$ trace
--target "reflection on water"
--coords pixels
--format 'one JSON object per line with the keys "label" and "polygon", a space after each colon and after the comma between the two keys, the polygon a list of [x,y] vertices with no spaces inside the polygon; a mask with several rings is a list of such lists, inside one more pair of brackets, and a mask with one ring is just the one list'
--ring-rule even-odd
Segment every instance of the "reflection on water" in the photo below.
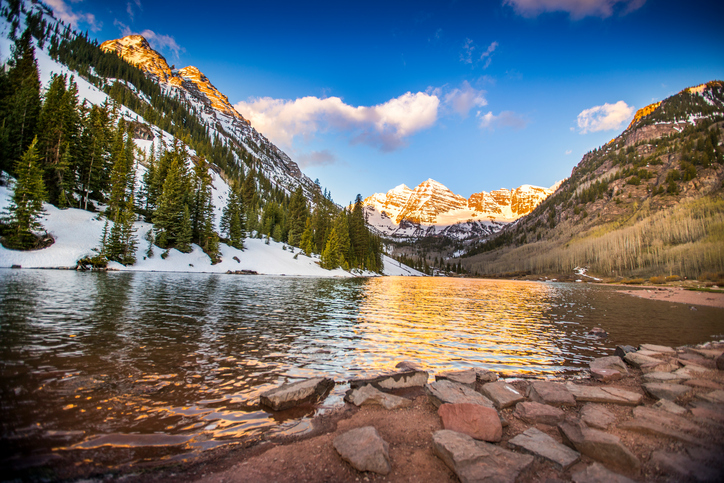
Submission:
{"label": "reflection on water", "polygon": [[[693,312],[688,307],[624,296],[605,286],[429,278],[392,278],[337,280],[300,278],[148,273],[78,273],[66,271],[0,270],[0,387],[1,419],[0,468],[50,462],[48,455],[59,455],[64,463],[91,458],[102,467],[163,458],[183,458],[195,451],[258,435],[273,428],[290,433],[308,430],[313,408],[271,414],[256,406],[259,393],[283,382],[325,373],[341,381],[390,369],[402,359],[415,360],[433,372],[482,365],[507,375],[547,377],[576,371],[595,355],[609,352],[619,343],[660,343],[677,345],[704,341],[724,333],[722,310],[701,307]],[[586,334],[594,325],[604,327],[611,335],[602,341]],[[324,406],[338,404],[345,386],[338,386]]]}

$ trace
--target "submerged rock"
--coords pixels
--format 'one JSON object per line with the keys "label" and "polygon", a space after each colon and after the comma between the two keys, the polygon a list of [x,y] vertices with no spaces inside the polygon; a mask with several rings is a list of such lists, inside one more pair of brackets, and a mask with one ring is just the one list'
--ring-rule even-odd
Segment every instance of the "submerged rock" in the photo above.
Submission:
{"label": "submerged rock", "polygon": [[389,446],[387,442],[383,440],[375,428],[371,426],[351,430],[336,437],[333,442],[333,446],[340,456],[358,471],[369,471],[384,475],[387,475],[391,469],[389,454]]}
{"label": "submerged rock", "polygon": [[282,410],[306,403],[314,403],[324,398],[335,385],[334,381],[330,378],[318,377],[295,382],[284,384],[260,395],[260,404],[275,410]]}

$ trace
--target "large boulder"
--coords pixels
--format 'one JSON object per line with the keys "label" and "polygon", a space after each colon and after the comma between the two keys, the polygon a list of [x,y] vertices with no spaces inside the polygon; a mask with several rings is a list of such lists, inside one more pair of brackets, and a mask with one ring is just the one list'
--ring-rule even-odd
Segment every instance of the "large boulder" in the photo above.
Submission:
{"label": "large boulder", "polygon": [[438,410],[438,413],[442,420],[444,429],[455,431],[468,435],[475,439],[491,442],[499,442],[502,437],[502,423],[496,410],[476,404],[462,403],[464,404],[442,404]]}
{"label": "large boulder", "polygon": [[530,424],[535,424],[540,423],[555,426],[564,419],[565,414],[561,409],[536,402],[520,402],[515,406],[514,416]]}
{"label": "large boulder", "polygon": [[464,403],[477,404],[486,407],[493,408],[493,403],[481,394],[466,386],[447,380],[441,380],[426,385],[425,390],[432,404],[436,407],[446,403],[451,404],[459,404]]}
{"label": "large boulder", "polygon": [[508,441],[508,445],[514,447],[541,457],[552,462],[559,467],[565,470],[575,463],[580,459],[580,454],[568,447],[559,443],[551,437],[536,428],[530,428]]}
{"label": "large boulder", "polygon": [[308,403],[314,403],[325,398],[329,393],[335,384],[332,379],[321,377],[316,377],[292,383],[284,384],[271,390],[265,392],[260,395],[260,405],[267,407],[273,410],[283,410],[303,404]]}
{"label": "large boulder", "polygon": [[381,391],[387,391],[397,389],[413,387],[423,387],[427,382],[429,377],[428,372],[414,369],[403,369],[402,371],[383,374],[370,378],[363,378],[353,379],[349,381],[350,387],[353,389],[367,385],[371,385]]}
{"label": "large boulder", "polygon": [[384,475],[387,475],[391,469],[389,454],[389,446],[387,442],[383,440],[375,428],[370,426],[350,430],[336,437],[333,442],[333,446],[340,456],[358,471],[369,471]]}
{"label": "large boulder", "polygon": [[496,408],[501,409],[512,406],[521,401],[526,400],[525,396],[512,386],[502,381],[495,382],[489,383],[482,385],[480,391],[492,401]]}
{"label": "large boulder", "polygon": [[619,468],[626,471],[634,470],[638,471],[641,464],[634,454],[623,445],[617,436],[589,428],[580,421],[564,421],[558,425],[564,443],[581,453],[610,467]]}
{"label": "large boulder", "polygon": [[433,433],[433,451],[458,477],[462,483],[485,482],[514,483],[519,474],[533,463],[534,457],[529,455],[525,455],[506,450],[498,446],[475,440],[469,436],[458,432],[447,430],[442,430]]}
{"label": "large boulder", "polygon": [[575,406],[576,402],[575,398],[568,390],[564,384],[544,381],[536,381],[531,384],[529,388],[529,399],[544,404],[555,406]]}
{"label": "large boulder", "polygon": [[391,410],[411,406],[413,402],[408,399],[379,391],[371,385],[366,385],[358,388],[349,390],[345,396],[345,400],[357,406],[368,405],[380,405],[386,409]]}

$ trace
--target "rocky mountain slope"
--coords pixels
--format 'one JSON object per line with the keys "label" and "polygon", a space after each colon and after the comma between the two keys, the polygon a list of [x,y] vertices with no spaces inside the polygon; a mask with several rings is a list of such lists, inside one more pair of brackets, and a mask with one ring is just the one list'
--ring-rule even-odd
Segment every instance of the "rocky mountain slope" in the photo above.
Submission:
{"label": "rocky mountain slope", "polygon": [[724,84],[719,80],[685,89],[673,96],[639,110],[625,131],[607,144],[586,154],[558,190],[528,215],[489,239],[470,249],[462,262],[470,271],[481,273],[524,271],[543,273],[571,272],[575,267],[587,266],[600,275],[666,275],[699,276],[702,272],[724,272],[724,254],[720,251],[724,240],[724,155],[722,128],[724,124]]}
{"label": "rocky mountain slope", "polygon": [[555,191],[558,185],[548,188],[526,185],[510,190],[504,188],[490,192],[483,191],[472,195],[467,199],[454,193],[442,184],[431,178],[412,189],[403,184],[396,187],[386,193],[377,193],[365,199],[364,203],[368,222],[385,236],[392,238],[416,238],[440,235],[459,240],[475,237],[487,236],[497,231],[503,226],[531,212],[538,204]]}
{"label": "rocky mountain slope", "polygon": [[[154,50],[142,35],[131,35],[121,38],[103,42],[100,47],[103,51],[115,53],[131,64],[139,68],[160,84],[166,93],[181,99],[193,108],[194,114],[200,117],[208,128],[212,137],[218,136],[240,150],[249,154],[260,171],[276,185],[291,194],[300,183],[311,199],[311,194],[317,189],[312,180],[302,173],[297,164],[282,151],[251,126],[248,120],[235,110],[225,95],[219,91],[198,68],[191,66],[173,70],[162,55]],[[238,164],[242,162],[236,154]]]}

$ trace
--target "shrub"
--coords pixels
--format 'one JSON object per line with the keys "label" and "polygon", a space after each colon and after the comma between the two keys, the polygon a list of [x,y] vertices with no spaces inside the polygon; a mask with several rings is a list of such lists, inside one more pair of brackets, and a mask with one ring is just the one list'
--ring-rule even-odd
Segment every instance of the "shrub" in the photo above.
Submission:
{"label": "shrub", "polygon": [[624,280],[620,283],[626,284],[630,284],[639,285],[644,283],[646,281],[642,278],[633,278],[631,279]]}
{"label": "shrub", "polygon": [[665,277],[665,281],[667,282],[671,282],[680,281],[682,278],[678,275],[672,275]]}
{"label": "shrub", "polygon": [[661,284],[665,283],[666,280],[664,276],[654,276],[656,277],[651,277],[649,278],[649,282],[653,284]]}

